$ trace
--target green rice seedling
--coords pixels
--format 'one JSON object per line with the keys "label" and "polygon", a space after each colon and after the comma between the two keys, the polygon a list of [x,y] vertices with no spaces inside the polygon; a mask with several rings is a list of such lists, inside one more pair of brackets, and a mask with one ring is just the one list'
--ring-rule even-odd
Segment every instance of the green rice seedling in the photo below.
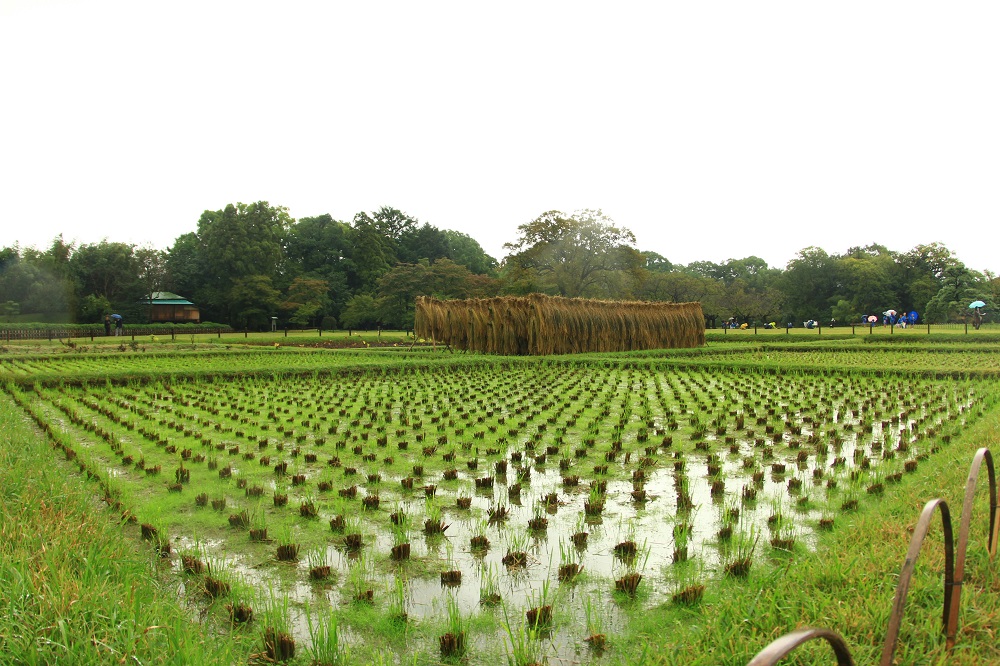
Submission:
{"label": "green rice seedling", "polygon": [[788,520],[782,520],[777,528],[772,533],[770,545],[777,550],[791,551],[794,547],[796,539],[796,528],[793,522]]}
{"label": "green rice seedling", "polygon": [[345,548],[351,553],[356,553],[360,551],[364,544],[364,539],[363,524],[356,516],[352,515],[344,519],[343,523],[344,541]]}
{"label": "green rice seedling", "polygon": [[885,468],[880,466],[872,470],[866,487],[866,493],[872,495],[881,495],[884,491],[886,483],[887,473]]}
{"label": "green rice seedling", "polygon": [[782,498],[776,496],[770,498],[768,505],[769,507],[769,512],[767,520],[767,525],[772,532],[781,528],[787,521],[784,509],[784,504]]}
{"label": "green rice seedling", "polygon": [[561,582],[573,582],[583,571],[583,566],[579,563],[580,555],[578,549],[574,547],[572,543],[562,539],[559,540],[560,560],[558,571],[558,580]]}
{"label": "green rice seedling", "polygon": [[363,554],[350,564],[347,575],[346,588],[353,602],[371,604],[374,600],[374,592],[372,581],[374,575],[373,564],[367,556]]}
{"label": "green rice seedling", "polygon": [[516,529],[510,529],[507,534],[507,552],[501,562],[508,567],[524,567],[527,563],[527,550],[529,542],[529,537],[527,533]]}
{"label": "green rice seedling", "polygon": [[309,575],[312,580],[319,581],[329,578],[331,574],[331,567],[326,547],[320,546],[309,551],[306,556],[306,561],[309,568]]}
{"label": "green rice seedling", "polygon": [[231,590],[232,576],[225,564],[223,560],[211,558],[207,564],[207,571],[204,580],[204,588],[207,596],[212,600],[227,596]]}
{"label": "green rice seedling", "polygon": [[424,533],[429,536],[436,536],[444,534],[449,526],[443,522],[441,508],[432,498],[428,498],[425,504],[425,510]]}
{"label": "green rice seedling", "polygon": [[551,589],[551,582],[549,577],[545,577],[540,588],[531,592],[529,602],[531,606],[525,616],[529,627],[536,633],[543,630],[547,630],[551,627],[553,620],[553,606],[556,602],[557,593]]}
{"label": "green rice seedling", "polygon": [[505,631],[504,644],[508,666],[529,666],[533,664],[541,664],[543,659],[541,644],[539,640],[539,633],[533,630],[527,620],[523,617],[519,623],[515,623],[511,620],[506,605],[503,605],[503,626]]}
{"label": "green rice seedling", "polygon": [[533,513],[532,517],[528,522],[528,528],[531,533],[535,535],[539,535],[545,531],[548,527],[548,520],[545,514],[545,504],[540,503],[536,503],[533,507]]}
{"label": "green rice seedling", "polygon": [[441,584],[447,586],[456,586],[461,584],[462,577],[462,573],[457,563],[454,558],[454,545],[449,541],[446,545],[446,553],[445,570],[441,572],[440,576]]}
{"label": "green rice seedling", "polygon": [[229,613],[230,619],[233,624],[245,625],[253,620],[254,614],[253,608],[258,603],[255,588],[240,577],[232,577],[230,591],[226,608]]}
{"label": "green rice seedling", "polygon": [[446,601],[447,617],[446,632],[439,637],[439,647],[442,658],[446,660],[460,659],[467,652],[465,623],[462,617],[460,608],[453,595],[449,594]]}
{"label": "green rice seedling", "polygon": [[322,609],[313,608],[308,602],[304,605],[310,639],[309,653],[313,664],[325,666],[345,666],[350,663],[350,652],[348,647],[344,642],[340,634],[338,618],[335,610],[329,607]]}
{"label": "green rice seedling", "polygon": [[499,503],[487,509],[487,512],[489,524],[500,524],[504,522],[508,519],[510,510],[506,505]]}
{"label": "green rice seedling", "polygon": [[605,493],[601,492],[599,488],[592,486],[589,493],[587,500],[584,501],[584,512],[587,517],[595,517],[599,516],[603,513],[605,506]]}
{"label": "green rice seedling", "polygon": [[276,556],[279,561],[294,562],[298,561],[299,545],[294,540],[291,528],[284,524],[279,530],[275,539],[278,543]]}
{"label": "green rice seedling", "polygon": [[848,512],[855,511],[858,507],[859,503],[860,491],[856,483],[852,482],[845,488],[841,498],[841,511]]}
{"label": "green rice seedling", "polygon": [[725,552],[723,558],[723,570],[725,575],[735,578],[744,579],[749,575],[752,564],[752,560],[760,535],[752,523],[748,528],[740,530],[734,537],[732,547]]}
{"label": "green rice seedling", "polygon": [[403,623],[407,623],[408,615],[406,610],[407,604],[407,598],[408,584],[404,574],[398,571],[393,578],[392,582],[387,584],[386,592],[388,601],[388,608],[390,617],[394,622]]}
{"label": "green rice seedling", "polygon": [[268,530],[266,513],[258,503],[250,509],[250,515],[249,536],[252,541],[268,541]]}
{"label": "green rice seedling", "polygon": [[391,529],[393,540],[393,545],[390,551],[390,557],[395,561],[401,561],[409,559],[411,550],[407,527],[409,521],[404,517],[397,524],[393,524]]}
{"label": "green rice seedling", "polygon": [[593,651],[602,653],[607,644],[606,631],[607,620],[604,603],[600,591],[588,594],[585,600],[585,612],[587,636],[585,640]]}
{"label": "green rice seedling", "polygon": [[671,601],[675,604],[685,606],[695,605],[701,601],[706,588],[705,582],[706,578],[703,561],[699,560],[692,560],[672,569],[671,574]]}
{"label": "green rice seedling", "polygon": [[305,497],[300,504],[299,510],[299,514],[302,518],[313,519],[318,518],[318,504],[317,500],[314,496],[310,495]]}
{"label": "green rice seedling", "polygon": [[689,554],[689,543],[693,528],[693,522],[689,519],[675,519],[671,528],[674,544],[672,556],[673,562],[678,563],[687,561]]}
{"label": "green rice seedling", "polygon": [[294,658],[296,646],[295,640],[292,635],[291,623],[288,610],[289,604],[287,596],[275,597],[273,589],[269,592],[269,598],[260,617],[260,621],[262,628],[262,639],[266,656],[273,661],[287,661]]}
{"label": "green rice seedling", "polygon": [[502,599],[499,586],[499,576],[495,564],[491,563],[481,568],[480,583],[480,604],[488,606],[492,606],[501,603]]}
{"label": "green rice seedling", "polygon": [[490,542],[486,534],[487,528],[489,524],[489,519],[481,518],[473,529],[473,535],[470,539],[470,550],[473,554],[480,555],[484,555],[488,550],[490,546]]}
{"label": "green rice seedling", "polygon": [[182,571],[186,574],[193,575],[201,575],[207,570],[205,557],[203,547],[195,535],[193,547],[183,549],[179,553]]}

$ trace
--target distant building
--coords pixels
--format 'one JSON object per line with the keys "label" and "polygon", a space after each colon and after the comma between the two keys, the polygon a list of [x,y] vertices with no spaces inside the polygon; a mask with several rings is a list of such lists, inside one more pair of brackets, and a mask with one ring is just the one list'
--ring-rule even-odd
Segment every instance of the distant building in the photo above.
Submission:
{"label": "distant building", "polygon": [[150,321],[154,323],[162,323],[166,322],[173,323],[191,322],[200,323],[200,313],[198,307],[190,301],[174,293],[162,292],[153,292],[148,302],[150,309]]}

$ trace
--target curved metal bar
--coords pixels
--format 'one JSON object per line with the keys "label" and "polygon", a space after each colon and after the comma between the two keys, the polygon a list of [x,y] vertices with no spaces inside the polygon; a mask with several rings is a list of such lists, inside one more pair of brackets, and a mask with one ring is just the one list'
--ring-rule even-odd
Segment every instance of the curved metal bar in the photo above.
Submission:
{"label": "curved metal bar", "polygon": [[774,640],[754,657],[746,666],[772,666],[801,645],[815,639],[825,639],[830,645],[837,659],[838,666],[854,666],[854,662],[844,639],[836,632],[820,628],[807,628],[788,633]]}
{"label": "curved metal bar", "polygon": [[990,498],[989,534],[987,544],[988,551],[991,559],[995,556],[998,536],[997,521],[1000,516],[997,510],[998,501],[995,469],[990,450],[984,447],[976,451],[967,480],[955,557],[954,592],[951,599],[951,608],[946,631],[946,646],[950,650],[954,645],[957,632],[961,593],[964,577],[966,554],[971,526],[972,511],[979,474],[984,461],[987,468]]}
{"label": "curved metal bar", "polygon": [[917,522],[900,575],[880,662],[881,666],[891,666],[897,641],[910,583],[920,549],[929,529],[934,510],[940,508],[944,536],[945,558],[945,570],[943,616],[943,630],[948,628],[952,609],[951,602],[954,584],[954,546],[950,513],[947,503],[944,499],[937,498],[927,502]]}

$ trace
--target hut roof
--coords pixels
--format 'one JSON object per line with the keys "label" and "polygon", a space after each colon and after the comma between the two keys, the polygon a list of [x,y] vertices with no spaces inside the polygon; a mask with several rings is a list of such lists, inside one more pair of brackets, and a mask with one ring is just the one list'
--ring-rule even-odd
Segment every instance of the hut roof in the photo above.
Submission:
{"label": "hut roof", "polygon": [[160,291],[151,293],[151,298],[147,300],[152,304],[177,305],[195,305],[192,302],[172,292]]}

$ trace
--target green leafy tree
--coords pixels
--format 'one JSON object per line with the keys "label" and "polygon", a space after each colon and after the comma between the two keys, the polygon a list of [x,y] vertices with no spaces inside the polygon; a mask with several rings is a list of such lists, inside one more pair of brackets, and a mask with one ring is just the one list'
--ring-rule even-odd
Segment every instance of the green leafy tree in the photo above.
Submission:
{"label": "green leafy tree", "polygon": [[784,298],[783,294],[775,288],[751,289],[742,278],[737,278],[730,283],[723,285],[723,292],[720,299],[723,310],[729,312],[741,322],[762,324],[776,319],[780,313]]}
{"label": "green leafy tree", "polygon": [[648,271],[658,273],[667,273],[673,271],[675,267],[667,258],[655,252],[649,251],[642,252],[643,262],[643,267]]}
{"label": "green leafy tree", "polygon": [[133,245],[103,240],[99,243],[82,245],[75,250],[71,256],[69,262],[71,273],[79,286],[79,293],[84,295],[91,294],[104,297],[117,307],[134,304],[141,296],[142,289],[139,283],[139,270]]}
{"label": "green leafy tree", "polygon": [[411,227],[402,231],[398,242],[397,255],[398,261],[404,263],[416,263],[423,259],[431,263],[449,256],[448,238],[444,232],[427,223],[417,227]]}
{"label": "green leafy tree", "polygon": [[790,320],[796,322],[814,319],[822,322],[832,318],[832,306],[836,301],[830,302],[837,294],[837,259],[819,247],[809,247],[800,251],[794,259],[790,261],[780,280],[780,288],[785,296],[785,311]]}
{"label": "green leafy tree", "polygon": [[548,211],[531,222],[518,227],[519,239],[504,246],[510,253],[505,260],[508,271],[508,280],[513,284],[528,284],[546,293],[569,297],[593,297],[626,298],[632,295],[642,262],[642,255],[634,248],[635,238],[630,230],[618,227],[598,210],[583,210],[568,216],[558,211]]}
{"label": "green leafy tree", "polygon": [[264,330],[269,327],[271,317],[276,315],[281,301],[281,294],[272,284],[270,276],[264,275],[248,275],[233,280],[232,285],[228,291],[229,306],[234,315],[231,321],[235,322],[238,327],[249,329]]}
{"label": "green leafy tree", "polygon": [[[261,201],[251,204],[229,204],[223,210],[203,212],[198,224],[200,265],[204,278],[198,297],[213,319],[221,314],[226,321],[241,323],[259,315],[249,315],[244,303],[236,303],[231,300],[235,288],[239,285],[238,293],[244,294],[246,284],[262,284],[260,277],[266,277],[270,289],[276,289],[275,285],[280,279],[285,258],[284,243],[291,220],[285,208],[271,206],[266,202]],[[280,299],[276,297],[271,310],[275,310]]]}
{"label": "green leafy tree", "polygon": [[288,289],[285,301],[281,303],[281,309],[289,313],[289,322],[300,326],[317,325],[330,308],[329,287],[327,282],[323,280],[300,277],[294,280]]}
{"label": "green leafy tree", "polygon": [[312,275],[326,279],[334,274],[347,272],[344,263],[349,256],[351,248],[351,225],[335,220],[328,214],[318,216],[302,218],[290,227],[287,238],[286,251],[290,272]]}
{"label": "green leafy tree", "polygon": [[964,321],[970,314],[968,303],[981,299],[988,288],[988,283],[983,275],[977,272],[971,271],[960,262],[945,268],[941,277],[942,285],[938,292],[927,304],[924,318],[931,323],[940,323],[960,321]]}
{"label": "green leafy tree", "polygon": [[[879,314],[889,308],[899,310],[910,309],[910,303],[904,303],[893,287],[893,277],[896,265],[893,257],[887,254],[871,255],[850,254],[837,262],[838,285],[834,299],[836,312],[832,312],[832,316],[842,322],[856,321],[864,314]],[[848,312],[844,312],[840,304],[842,300],[849,303]]]}
{"label": "green leafy tree", "polygon": [[397,209],[383,205],[379,210],[372,213],[371,220],[378,232],[391,242],[394,250],[402,237],[417,228],[418,221],[414,218]]}
{"label": "green leafy tree", "polygon": [[461,232],[450,230],[444,230],[443,233],[446,239],[447,247],[447,257],[457,264],[465,266],[474,274],[485,275],[494,275],[497,269],[497,261],[486,253],[478,242],[470,236]]}
{"label": "green leafy tree", "polygon": [[78,321],[86,323],[99,323],[103,321],[105,316],[113,312],[112,305],[106,297],[94,294],[89,294],[83,297],[80,304]]}
{"label": "green leafy tree", "polygon": [[376,306],[378,319],[388,327],[408,330],[413,327],[415,310],[415,299],[422,295],[431,295],[433,288],[433,278],[430,267],[426,262],[412,264],[399,264],[379,279]]}
{"label": "green leafy tree", "polygon": [[348,300],[342,313],[340,320],[342,327],[349,329],[371,329],[379,325],[378,306],[374,297],[368,294],[356,294]]}
{"label": "green leafy tree", "polygon": [[142,298],[146,303],[144,310],[146,320],[151,322],[151,300],[154,293],[163,290],[166,274],[166,253],[147,245],[135,248],[134,253],[134,259],[138,273],[137,281],[142,290]]}
{"label": "green leafy tree", "polygon": [[74,281],[69,276],[68,259],[73,246],[65,244],[59,235],[47,252],[41,252],[31,247],[21,251],[18,247],[5,249],[3,256],[3,265],[0,271],[0,301],[11,301],[18,304],[20,313],[28,315],[39,315],[39,319],[51,321],[72,321],[77,309],[75,305],[78,299]]}
{"label": "green leafy tree", "polygon": [[381,232],[373,219],[364,213],[358,213],[355,217],[349,238],[351,250],[349,268],[351,278],[349,284],[355,292],[373,292],[379,279],[391,270],[396,261],[395,251],[393,242]]}
{"label": "green leafy tree", "polygon": [[164,280],[165,290],[176,293],[186,298],[196,299],[205,285],[207,279],[200,239],[196,233],[190,232],[177,237],[171,247],[167,250],[164,261]]}

